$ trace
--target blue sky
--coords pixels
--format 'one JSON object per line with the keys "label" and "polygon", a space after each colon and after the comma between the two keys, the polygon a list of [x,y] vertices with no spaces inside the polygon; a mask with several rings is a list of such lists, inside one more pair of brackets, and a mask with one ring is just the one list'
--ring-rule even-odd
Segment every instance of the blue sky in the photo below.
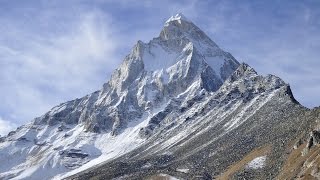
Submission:
{"label": "blue sky", "polygon": [[41,0],[35,1],[1,0],[0,5],[0,90],[1,94],[0,113],[0,135],[7,133],[10,129],[30,121],[35,117],[43,114],[55,105],[87,94],[101,88],[102,84],[108,80],[112,71],[117,67],[137,40],[147,41],[158,35],[165,21],[172,15],[181,12],[208,34],[221,48],[231,53],[241,62],[246,62],[254,68],[261,74],[275,74],[291,85],[294,95],[301,103],[309,108],[320,105],[320,73],[319,69],[320,65],[320,1],[316,0],[312,1],[277,0],[265,1],[209,1],[191,0],[181,1],[113,0],[81,0],[55,1]]}

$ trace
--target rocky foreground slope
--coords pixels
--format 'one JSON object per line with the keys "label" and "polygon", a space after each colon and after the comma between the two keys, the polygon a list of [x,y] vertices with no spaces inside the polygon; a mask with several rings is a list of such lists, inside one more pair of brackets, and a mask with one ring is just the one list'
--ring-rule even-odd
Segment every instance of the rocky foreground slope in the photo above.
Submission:
{"label": "rocky foreground slope", "polygon": [[320,116],[320,110],[310,110],[302,106],[294,99],[289,85],[274,75],[261,76],[246,63],[240,64],[231,54],[220,49],[204,32],[182,15],[179,14],[170,18],[165,24],[159,36],[146,43],[138,41],[132,50],[102,89],[84,97],[58,105],[42,116],[1,138],[0,149],[0,162],[0,174],[0,179],[138,179],[157,179],[173,177],[180,179],[272,179],[276,178],[283,179],[289,178],[318,177],[318,166],[310,170],[310,163],[314,165],[308,157],[317,157],[317,146],[320,142],[317,126]]}

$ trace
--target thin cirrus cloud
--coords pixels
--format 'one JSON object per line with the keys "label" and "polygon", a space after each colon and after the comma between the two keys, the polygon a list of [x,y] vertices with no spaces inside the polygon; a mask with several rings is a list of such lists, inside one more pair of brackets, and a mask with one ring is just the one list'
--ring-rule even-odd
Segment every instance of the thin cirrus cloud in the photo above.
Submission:
{"label": "thin cirrus cloud", "polygon": [[29,121],[36,116],[39,116],[53,106],[67,100],[82,96],[100,88],[107,77],[108,67],[114,67],[117,62],[115,52],[118,42],[111,27],[112,21],[108,19],[108,16],[98,11],[81,14],[77,22],[73,22],[70,26],[65,26],[65,32],[59,32],[54,35],[48,34],[43,35],[41,32],[27,31],[29,29],[18,29],[16,24],[10,24],[12,31],[5,35],[14,42],[9,42],[2,39],[0,43],[0,60],[1,70],[0,74],[2,101],[0,105],[0,114],[3,118],[0,125],[2,127],[11,122],[18,125]]}
{"label": "thin cirrus cloud", "polygon": [[232,53],[238,60],[247,62],[261,74],[276,74],[290,84],[296,98],[304,105],[311,108],[319,105],[320,97],[314,96],[320,90],[319,81],[319,73],[317,69],[320,65],[318,60],[320,44],[320,24],[318,20],[320,16],[320,4],[315,1],[255,1],[201,1],[197,0],[175,1],[134,1],[130,0],[56,1],[39,1],[17,2],[13,1],[0,1],[0,8],[4,8],[0,13],[0,30],[2,34],[0,38],[0,78],[2,101],[0,105],[0,112],[1,120],[0,127],[6,126],[13,127],[23,124],[44,113],[55,105],[74,98],[81,97],[100,88],[137,40],[147,41],[158,35],[163,24],[168,17],[179,12],[183,13],[210,36],[222,48]]}
{"label": "thin cirrus cloud", "polygon": [[5,120],[0,117],[0,137],[1,135],[5,135],[7,134],[13,129],[17,127],[17,125],[9,121]]}

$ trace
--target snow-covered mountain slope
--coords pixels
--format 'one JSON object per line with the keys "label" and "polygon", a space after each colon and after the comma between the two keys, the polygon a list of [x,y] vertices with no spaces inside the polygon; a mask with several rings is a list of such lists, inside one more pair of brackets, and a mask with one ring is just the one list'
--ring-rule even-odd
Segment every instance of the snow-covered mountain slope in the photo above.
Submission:
{"label": "snow-covered mountain slope", "polygon": [[[301,134],[307,133],[315,121],[315,116],[307,116],[308,110],[297,103],[293,97],[289,86],[276,76],[271,75],[263,76],[259,75],[250,67],[246,64],[241,64],[238,68],[224,83],[216,92],[201,91],[191,97],[183,93],[172,99],[168,104],[166,108],[153,116],[145,127],[141,129],[143,137],[147,137],[144,143],[135,149],[119,157],[80,173],[71,171],[66,177],[73,174],[70,179],[106,178],[141,179],[156,176],[163,174],[168,174],[177,178],[190,179],[198,178],[203,179],[219,178],[223,179],[242,178],[267,179],[276,177],[286,157],[288,149],[292,148],[292,142]],[[231,166],[241,160],[247,154],[264,148],[268,149],[255,154],[246,160],[248,164],[244,164],[237,169]],[[250,168],[250,161],[260,157],[264,157],[264,165],[258,168]],[[226,175],[224,173],[229,167],[234,171]],[[245,175],[249,171],[249,176]]]}
{"label": "snow-covered mountain slope", "polygon": [[[298,133],[295,127],[299,123],[299,133],[304,132],[313,120],[307,117],[303,122],[298,122],[308,110],[297,103],[293,97],[289,86],[279,78],[273,75],[261,76],[245,63],[240,64],[231,54],[222,50],[201,30],[180,13],[166,21],[160,35],[147,43],[138,41],[108,82],[104,84],[102,89],[84,97],[60,104],[42,116],[1,138],[0,149],[0,161],[5,163],[0,163],[0,179],[58,179],[67,178],[86,179],[93,177],[108,179],[116,178],[131,179],[139,179],[165,174],[189,179],[198,176],[210,178],[223,172],[234,162],[241,159],[245,154],[263,145],[278,146],[280,141],[284,144],[289,143]],[[284,153],[274,155],[262,154],[261,157],[265,157],[263,168],[269,168],[269,172],[274,177],[283,161]],[[280,148],[272,148],[281,152],[285,151]],[[273,164],[268,161],[277,158]],[[290,137],[283,138],[286,134]]]}
{"label": "snow-covered mountain slope", "polygon": [[[118,156],[135,148],[145,141],[142,135],[152,131],[151,124],[153,116],[167,108],[173,98],[179,96],[192,97],[196,94],[214,92],[221,86],[223,82],[240,64],[228,53],[222,50],[194,24],[185,18],[181,18],[182,15],[177,15],[166,22],[159,36],[147,43],[138,41],[121,65],[112,75],[111,79],[104,85],[102,89],[82,98],[60,104],[41,117],[37,118],[31,123],[21,127],[16,131],[9,134],[7,138],[3,138],[4,142],[0,144],[0,159],[9,163],[0,165],[1,177],[15,177],[20,178],[29,177],[33,179],[42,178],[44,171],[49,172],[44,175],[49,178],[57,174],[66,172],[86,164],[92,164]],[[91,159],[100,159],[89,162]]]}

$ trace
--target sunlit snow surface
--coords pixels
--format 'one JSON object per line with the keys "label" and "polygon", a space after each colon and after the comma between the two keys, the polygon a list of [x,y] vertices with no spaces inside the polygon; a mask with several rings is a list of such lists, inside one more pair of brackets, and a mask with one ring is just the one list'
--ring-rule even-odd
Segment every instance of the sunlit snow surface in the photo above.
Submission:
{"label": "sunlit snow surface", "polygon": [[[10,174],[17,177],[13,179],[21,179],[31,177],[34,179],[46,179],[51,176],[69,171],[64,165],[73,163],[81,167],[70,172],[66,175],[70,175],[81,171],[89,167],[119,156],[130,151],[140,145],[145,140],[138,138],[138,130],[146,125],[148,118],[145,118],[144,120],[125,129],[125,131],[117,136],[111,136],[110,133],[105,134],[85,133],[84,134],[82,126],[77,126],[66,132],[57,132],[57,127],[50,127],[46,126],[37,128],[43,128],[41,131],[24,129],[27,131],[20,131],[20,136],[25,137],[27,140],[13,141],[0,144],[0,160],[7,162],[0,165],[0,179]],[[73,158],[64,158],[58,153],[69,149],[78,149],[84,153],[89,154],[88,158],[81,159]],[[45,145],[35,145],[28,140],[35,139],[39,137],[38,141]],[[61,179],[62,175],[58,175],[54,179]],[[29,157],[36,152],[37,157]],[[39,150],[44,152],[39,155]],[[26,157],[28,158],[26,162],[24,162]],[[7,171],[6,174],[2,172]],[[18,164],[18,166],[13,167]]]}
{"label": "sunlit snow surface", "polygon": [[190,21],[181,13],[176,14],[175,16],[171,16],[166,22],[165,25],[167,26],[169,22],[174,21],[179,21],[177,22],[181,23],[181,20],[188,21]]}
{"label": "sunlit snow surface", "polygon": [[264,167],[265,166],[265,162],[267,157],[265,156],[259,156],[261,157],[257,157],[248,163],[246,167],[250,169],[259,169]]}
{"label": "sunlit snow surface", "polygon": [[167,68],[173,65],[177,62],[178,54],[173,52],[166,51],[164,48],[157,44],[153,43],[148,48],[143,54],[142,59],[144,63],[144,66],[145,70],[150,71],[150,72],[153,71],[164,69],[168,69]]}

